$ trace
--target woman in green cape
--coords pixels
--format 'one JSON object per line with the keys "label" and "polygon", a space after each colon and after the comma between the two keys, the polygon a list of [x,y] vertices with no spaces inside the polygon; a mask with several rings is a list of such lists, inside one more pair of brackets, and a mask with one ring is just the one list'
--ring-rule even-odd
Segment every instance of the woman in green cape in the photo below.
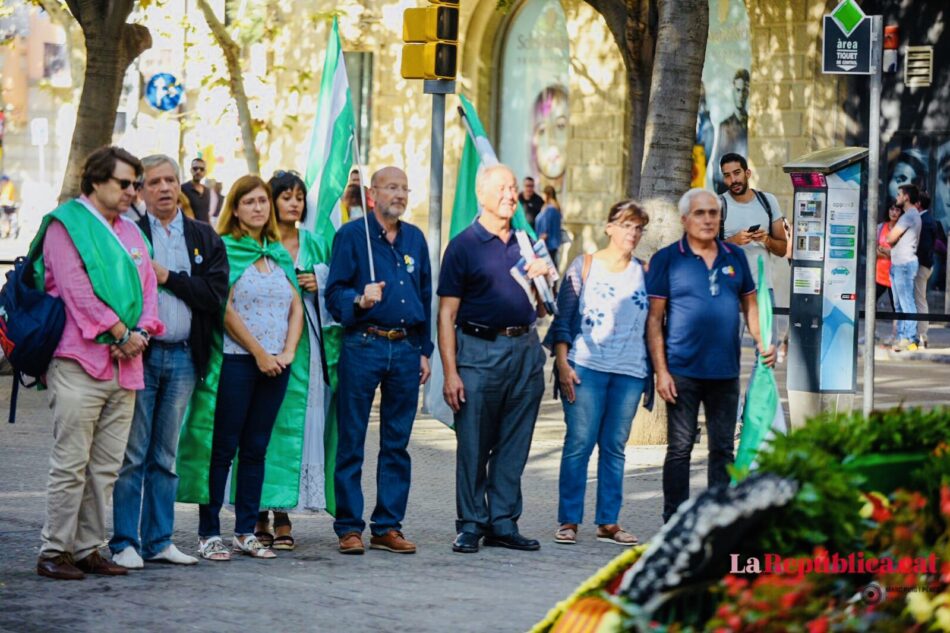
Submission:
{"label": "woman in green cape", "polygon": [[[230,290],[223,321],[225,332],[216,334],[207,379],[197,386],[182,431],[178,455],[179,501],[199,503],[199,554],[205,559],[220,561],[231,557],[220,536],[219,512],[224,501],[228,473],[237,452],[233,551],[259,558],[274,558],[274,553],[254,536],[254,527],[263,494],[281,504],[296,505],[309,361],[309,339],[302,336],[305,315],[291,256],[282,245],[269,186],[257,176],[243,176],[231,188],[217,229],[226,246],[230,268]],[[285,440],[269,447],[272,431]],[[284,484],[292,474],[294,486]]]}
{"label": "woman in green cape", "polygon": [[[300,474],[300,490],[296,507],[282,507],[269,505],[265,499],[254,531],[260,540],[278,550],[292,550],[295,546],[288,512],[333,510],[333,472],[336,432],[331,414],[332,392],[328,383],[330,371],[335,375],[338,354],[325,354],[324,337],[317,298],[318,284],[314,271],[316,266],[329,264],[329,245],[318,235],[296,226],[307,218],[307,189],[299,174],[292,171],[277,171],[269,182],[272,192],[282,243],[294,260],[298,284],[302,292],[306,317],[306,330],[310,343],[310,360],[308,397]],[[273,533],[269,524],[269,510],[273,511]],[[274,436],[271,443],[281,442],[282,438]]]}

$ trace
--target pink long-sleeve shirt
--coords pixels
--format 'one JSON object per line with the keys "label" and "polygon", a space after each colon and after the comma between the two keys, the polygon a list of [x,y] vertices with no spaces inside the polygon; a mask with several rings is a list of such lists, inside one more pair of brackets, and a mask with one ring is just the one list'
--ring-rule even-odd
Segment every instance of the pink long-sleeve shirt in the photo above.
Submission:
{"label": "pink long-sleeve shirt", "polygon": [[[61,297],[66,305],[66,322],[61,340],[53,356],[74,360],[94,379],[104,381],[112,380],[116,366],[119,372],[118,383],[122,388],[136,390],[144,388],[143,359],[141,355],[131,359],[117,361],[112,359],[109,346],[95,342],[95,338],[112,327],[120,320],[116,313],[96,296],[81,258],[68,233],[60,222],[50,222],[45,238],[43,248],[46,287],[49,294]],[[137,326],[154,335],[164,333],[164,326],[157,316],[157,282],[145,242],[138,228],[129,220],[119,217],[112,224],[112,228],[136,263],[143,290],[143,311]]]}

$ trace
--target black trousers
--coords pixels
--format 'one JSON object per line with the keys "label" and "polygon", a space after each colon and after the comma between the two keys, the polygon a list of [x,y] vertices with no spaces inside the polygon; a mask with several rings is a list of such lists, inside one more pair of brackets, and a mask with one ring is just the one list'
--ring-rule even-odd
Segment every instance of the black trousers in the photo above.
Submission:
{"label": "black trousers", "polygon": [[682,502],[689,498],[689,478],[691,453],[698,429],[698,415],[700,403],[704,406],[708,436],[709,451],[708,472],[708,486],[728,485],[730,481],[726,466],[734,462],[734,440],[738,411],[739,379],[717,380],[697,379],[673,375],[677,394],[676,403],[668,406],[668,445],[663,470],[663,483],[664,499],[663,520],[668,520]]}

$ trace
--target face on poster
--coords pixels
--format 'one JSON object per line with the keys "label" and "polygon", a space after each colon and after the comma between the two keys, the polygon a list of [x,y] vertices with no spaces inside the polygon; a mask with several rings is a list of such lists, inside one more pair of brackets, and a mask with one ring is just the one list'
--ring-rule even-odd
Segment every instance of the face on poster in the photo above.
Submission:
{"label": "face on poster", "polygon": [[950,230],[950,138],[937,148],[936,154],[936,167],[934,193],[934,218],[943,223],[945,229]]}
{"label": "face on poster", "polygon": [[735,152],[747,157],[748,151],[748,105],[750,90],[751,51],[749,17],[743,0],[710,0],[708,39],[703,74],[703,84],[697,124],[697,137],[694,149],[694,161],[705,159],[706,166],[694,165],[694,175],[705,172],[705,185],[721,192],[725,189],[718,160],[726,153]]}
{"label": "face on poster", "polygon": [[561,191],[567,164],[567,147],[569,127],[568,93],[569,45],[564,12],[558,0],[528,0],[514,18],[506,38],[503,56],[503,72],[500,109],[501,133],[498,145],[501,160],[512,167],[520,181],[530,174],[536,180],[536,191],[541,192],[548,184]]}

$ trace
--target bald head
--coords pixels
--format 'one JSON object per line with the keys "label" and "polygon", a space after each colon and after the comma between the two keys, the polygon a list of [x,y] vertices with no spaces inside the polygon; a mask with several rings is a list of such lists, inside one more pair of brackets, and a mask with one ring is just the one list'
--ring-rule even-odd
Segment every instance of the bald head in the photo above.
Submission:
{"label": "bald head", "polygon": [[375,172],[371,179],[371,190],[375,206],[375,212],[385,218],[393,220],[397,219],[406,211],[409,193],[407,176],[403,170],[393,166],[387,166]]}

